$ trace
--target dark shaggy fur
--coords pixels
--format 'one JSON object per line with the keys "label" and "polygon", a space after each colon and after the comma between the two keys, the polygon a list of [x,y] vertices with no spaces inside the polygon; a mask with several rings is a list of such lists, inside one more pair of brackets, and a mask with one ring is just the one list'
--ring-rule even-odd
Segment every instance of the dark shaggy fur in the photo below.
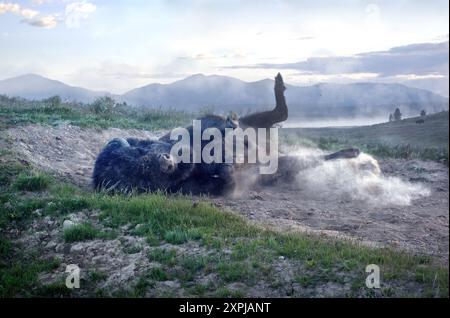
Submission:
{"label": "dark shaggy fur", "polygon": [[[171,146],[178,141],[170,141],[170,133],[157,140],[140,140],[133,138],[125,139],[117,138],[110,141],[102,151],[95,162],[93,181],[95,189],[103,189],[115,191],[128,192],[132,190],[151,192],[159,190],[170,192],[181,192],[187,194],[209,194],[218,195],[225,194],[234,188],[234,168],[232,164],[220,163],[205,164],[201,163],[192,164],[188,163],[175,163],[170,155]],[[214,127],[219,128],[224,134],[224,128],[237,128],[237,119],[210,115],[200,118],[202,125],[202,131],[207,128]],[[192,148],[192,125],[188,129],[191,136],[191,150]],[[202,149],[209,142],[205,141],[202,145]]]}
{"label": "dark shaggy fur", "polygon": [[96,189],[102,189],[110,191],[128,192],[134,190],[141,192],[162,190],[163,191],[174,191],[182,181],[189,177],[194,167],[192,164],[174,164],[169,155],[171,146],[170,144],[157,141],[129,139],[116,138],[110,141],[105,147],[96,159],[93,175],[93,184]]}

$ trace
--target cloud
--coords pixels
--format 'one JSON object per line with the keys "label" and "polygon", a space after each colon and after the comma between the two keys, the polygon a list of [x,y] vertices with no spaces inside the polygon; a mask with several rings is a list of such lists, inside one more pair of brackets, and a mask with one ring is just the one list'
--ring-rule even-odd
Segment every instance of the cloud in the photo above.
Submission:
{"label": "cloud", "polygon": [[[79,1],[68,1],[64,0],[65,6],[65,14],[58,13],[42,15],[38,11],[22,7],[20,4],[9,2],[0,2],[0,15],[6,13],[10,13],[18,15],[24,18],[20,21],[34,27],[52,28],[56,26],[62,19],[68,28],[76,28],[80,27],[82,21],[88,19],[92,13],[96,12],[96,6],[90,2],[85,0]],[[37,6],[42,5],[47,3],[51,3],[55,0],[32,0],[32,5]],[[57,18],[62,16],[64,15],[63,19]]]}
{"label": "cloud", "polygon": [[306,35],[302,36],[301,36],[291,39],[293,40],[306,41],[311,40],[315,40],[316,38],[316,36]]}
{"label": "cloud", "polygon": [[191,60],[196,61],[209,60],[232,59],[239,59],[246,58],[248,54],[246,51],[240,51],[232,50],[234,51],[224,52],[220,54],[204,53],[199,53],[191,55],[189,55],[179,56],[178,59],[183,60]]}
{"label": "cloud", "polygon": [[31,1],[33,5],[42,5],[48,3],[52,3],[56,0],[33,0]]}
{"label": "cloud", "polygon": [[187,73],[163,72],[153,72],[150,67],[143,65],[137,65],[125,63],[118,63],[110,61],[105,61],[91,68],[87,71],[96,73],[108,78],[123,79],[174,79],[183,78],[191,75]]}
{"label": "cloud", "polygon": [[13,3],[0,3],[0,14],[3,14],[8,12],[15,13],[17,13],[16,14],[20,12],[20,5]]}
{"label": "cloud", "polygon": [[[88,87],[100,91],[108,91],[118,94],[122,94],[137,87],[141,87],[155,82],[162,83],[169,83],[186,77],[192,74],[191,72],[184,73],[182,72],[174,72],[161,68],[157,68],[151,63],[140,63],[118,62],[114,60],[107,60],[97,62],[78,68],[66,71],[66,74],[59,78],[77,86]],[[15,73],[20,75],[20,72]]]}
{"label": "cloud", "polygon": [[40,12],[34,10],[23,8],[18,4],[14,3],[7,3],[4,2],[0,3],[0,14],[9,13],[7,12],[19,15],[25,18],[30,19],[38,15],[39,13]]}
{"label": "cloud", "polygon": [[261,64],[241,66],[232,66],[228,68],[251,68],[274,69],[290,69],[313,74],[343,74],[366,73],[375,73],[382,77],[413,74],[418,76],[425,75],[448,75],[449,64],[448,60],[449,52],[449,41],[438,43],[428,43],[414,44],[392,48],[386,51],[371,52],[358,54],[351,56],[323,57],[311,57],[304,61],[294,63],[272,64]]}
{"label": "cloud", "polygon": [[80,1],[78,2],[72,2],[66,5],[65,10],[65,23],[67,27],[72,28],[76,28],[80,27],[81,21],[88,19],[90,15],[96,11],[96,6],[88,1]]}
{"label": "cloud", "polygon": [[58,23],[58,19],[53,15],[49,15],[47,16],[42,16],[35,18],[22,20],[22,22],[35,27],[52,28],[56,26]]}
{"label": "cloud", "polygon": [[28,9],[24,9],[21,11],[21,15],[26,18],[28,19],[32,19],[33,18],[39,14],[39,12],[34,10]]}
{"label": "cloud", "polygon": [[20,22],[25,23],[31,26],[48,28],[52,28],[57,25],[58,21],[55,15],[40,16],[38,11],[21,7],[19,4],[13,3],[6,3],[2,2],[0,5],[0,14],[9,13],[7,12],[22,16],[23,18]]}

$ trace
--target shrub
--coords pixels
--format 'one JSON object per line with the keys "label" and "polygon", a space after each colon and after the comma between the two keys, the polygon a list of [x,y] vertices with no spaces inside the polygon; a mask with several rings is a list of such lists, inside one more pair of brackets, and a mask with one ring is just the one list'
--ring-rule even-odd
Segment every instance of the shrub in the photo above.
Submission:
{"label": "shrub", "polygon": [[61,106],[62,101],[60,97],[56,95],[57,96],[53,96],[45,100],[44,99],[44,103],[49,105],[49,106],[53,108],[57,108]]}
{"label": "shrub", "polygon": [[112,98],[108,96],[104,96],[104,97],[97,98],[90,106],[91,111],[96,114],[99,115],[104,115],[108,116],[113,114],[117,112],[119,109],[120,104],[119,104]]}

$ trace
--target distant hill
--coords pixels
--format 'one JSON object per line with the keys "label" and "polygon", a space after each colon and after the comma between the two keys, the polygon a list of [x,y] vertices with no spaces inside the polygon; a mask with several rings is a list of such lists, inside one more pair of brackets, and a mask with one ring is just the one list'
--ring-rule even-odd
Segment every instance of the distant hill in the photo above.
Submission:
{"label": "distant hill", "polygon": [[68,85],[59,81],[53,80],[34,74],[28,74],[0,81],[0,94],[7,95],[13,97],[17,96],[29,99],[44,99],[56,95],[60,96],[63,100],[76,101],[86,103],[92,102],[96,98],[101,96],[110,95],[110,93],[106,92],[91,91],[87,89]]}
{"label": "distant hill", "polygon": [[[428,148],[433,147],[448,148],[449,136],[449,112],[445,111],[421,117],[408,118],[403,120],[367,126],[327,128],[288,128],[284,129],[285,133],[293,133],[304,138],[309,138],[314,140],[318,140],[323,137],[348,141],[348,146],[364,144],[384,144],[392,146],[403,145],[409,144],[414,147]],[[419,119],[423,119],[424,123],[415,123]]]}
{"label": "distant hill", "polygon": [[[320,84],[304,87],[287,85],[286,97],[291,117],[314,118],[377,116],[381,115],[386,117],[399,106],[405,116],[417,115],[424,108],[429,114],[448,109],[448,99],[429,91],[410,87],[398,84],[362,83],[353,84]],[[206,109],[214,112],[223,113],[232,110],[242,114],[253,111],[268,109],[274,107],[273,80],[267,79],[254,82],[245,82],[235,78],[215,75],[206,76],[198,74],[170,84],[152,84],[132,90],[122,95],[117,95],[113,97],[130,105],[167,108],[190,111],[197,111]],[[110,94],[106,92],[98,92],[71,86],[36,75],[25,75],[18,77],[0,81],[0,94],[5,94],[11,96],[19,96],[30,99],[39,99],[59,95],[64,99],[90,102],[97,97]]]}
{"label": "distant hill", "polygon": [[197,110],[206,108],[210,109],[233,110],[240,110],[274,106],[273,81],[268,79],[249,83],[230,77],[213,75],[207,76],[198,74],[170,84],[152,84],[132,90],[124,94],[122,98],[129,103],[148,106],[166,106],[177,108]]}
{"label": "distant hill", "polygon": [[308,87],[296,87],[286,94],[289,104],[295,107],[299,107],[299,112],[302,116],[309,117],[346,117],[375,116],[388,114],[393,112],[398,106],[405,117],[418,115],[423,108],[430,114],[448,109],[448,99],[429,91],[410,87],[400,84],[364,83],[355,83],[353,84],[319,84]]}
{"label": "distant hill", "polygon": [[[387,115],[394,110],[399,106],[405,116],[417,115],[424,108],[429,114],[448,109],[448,99],[426,90],[408,87],[400,84],[360,83],[354,84],[320,84],[304,87],[287,85],[286,96],[291,116],[308,117],[342,117]],[[274,106],[273,80],[267,79],[255,82],[246,82],[230,77],[212,75],[208,76],[197,74],[171,84],[151,84],[125,93],[121,98],[129,103],[155,107],[163,106],[181,109],[197,110],[202,108],[206,108],[218,111],[231,111],[246,112],[270,108]]]}

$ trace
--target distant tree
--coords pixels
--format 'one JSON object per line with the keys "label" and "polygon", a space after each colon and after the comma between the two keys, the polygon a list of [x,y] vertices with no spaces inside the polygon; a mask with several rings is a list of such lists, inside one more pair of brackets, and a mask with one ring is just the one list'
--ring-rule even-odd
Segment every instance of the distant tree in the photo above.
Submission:
{"label": "distant tree", "polygon": [[399,109],[400,108],[396,108],[394,114],[393,114],[395,122],[396,121],[400,121],[402,119],[402,115]]}
{"label": "distant tree", "polygon": [[48,104],[53,108],[56,108],[61,106],[62,101],[60,97],[56,95],[49,98],[45,101]]}
{"label": "distant tree", "polygon": [[90,106],[91,110],[96,114],[109,115],[113,113],[118,105],[114,99],[108,96],[103,96],[105,97],[100,97],[95,100]]}
{"label": "distant tree", "polygon": [[424,110],[422,110],[420,114],[420,116],[423,116],[421,117],[426,116],[426,111]]}
{"label": "distant tree", "polygon": [[390,114],[389,117],[389,122],[395,121],[394,120],[393,114]]}

